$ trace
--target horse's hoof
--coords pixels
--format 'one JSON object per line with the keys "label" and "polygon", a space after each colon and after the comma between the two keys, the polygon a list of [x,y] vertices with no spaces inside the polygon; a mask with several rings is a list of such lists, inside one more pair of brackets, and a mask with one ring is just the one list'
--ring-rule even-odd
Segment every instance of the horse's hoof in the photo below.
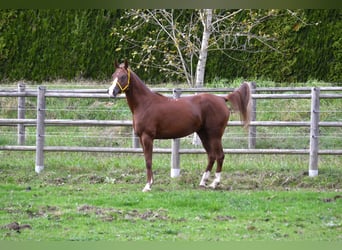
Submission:
{"label": "horse's hoof", "polygon": [[208,186],[210,187],[208,188],[215,189],[219,186],[220,183],[214,182]]}
{"label": "horse's hoof", "polygon": [[199,185],[201,187],[207,187],[207,185],[205,181],[201,181]]}
{"label": "horse's hoof", "polygon": [[150,192],[151,190],[151,188],[145,188],[141,191],[144,192]]}

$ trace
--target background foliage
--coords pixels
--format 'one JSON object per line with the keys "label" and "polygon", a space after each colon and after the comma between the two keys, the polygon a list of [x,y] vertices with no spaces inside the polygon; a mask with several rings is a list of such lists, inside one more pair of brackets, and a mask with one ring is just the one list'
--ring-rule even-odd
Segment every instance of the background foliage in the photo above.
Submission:
{"label": "background foliage", "polygon": [[[24,80],[31,81],[48,81],[60,79],[70,80],[89,79],[99,81],[110,79],[113,69],[113,63],[115,59],[121,60],[127,58],[132,61],[133,68],[142,78],[150,83],[178,81],[170,76],[166,77],[156,69],[152,67],[134,68],[143,58],[139,56],[134,56],[133,44],[122,44],[122,37],[116,36],[112,29],[124,29],[128,27],[128,20],[133,24],[135,20],[121,19],[125,10],[64,10],[53,9],[49,10],[0,10],[0,78],[1,82],[8,81]],[[259,27],[260,31],[269,34],[274,34],[277,38],[275,43],[279,52],[266,51],[257,53],[244,51],[228,51],[224,53],[217,51],[209,51],[206,73],[206,83],[216,78],[224,78],[230,80],[239,77],[249,79],[262,78],[280,82],[291,82],[306,81],[314,79],[329,82],[342,83],[342,40],[341,36],[342,24],[342,9],[331,9],[329,10],[299,10],[300,19],[291,18],[287,15],[282,15],[283,10],[279,10],[279,15],[269,20]],[[151,28],[144,24],[144,28],[130,34],[136,40],[151,33]],[[185,17],[179,22],[188,22]],[[260,46],[256,41],[254,48]],[[242,19],[241,15],[235,18]]]}

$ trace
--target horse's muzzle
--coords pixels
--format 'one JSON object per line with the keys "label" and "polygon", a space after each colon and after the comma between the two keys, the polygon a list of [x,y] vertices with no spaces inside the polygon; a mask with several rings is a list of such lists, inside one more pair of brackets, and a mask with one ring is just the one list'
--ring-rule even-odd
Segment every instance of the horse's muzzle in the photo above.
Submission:
{"label": "horse's muzzle", "polygon": [[120,90],[114,86],[111,86],[107,91],[107,93],[109,96],[114,98],[119,94]]}

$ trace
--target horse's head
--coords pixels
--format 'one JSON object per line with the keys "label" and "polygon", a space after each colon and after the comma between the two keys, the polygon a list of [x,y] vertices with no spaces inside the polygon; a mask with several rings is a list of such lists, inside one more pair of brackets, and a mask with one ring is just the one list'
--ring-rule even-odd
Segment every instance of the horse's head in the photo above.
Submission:
{"label": "horse's head", "polygon": [[130,83],[130,70],[128,67],[128,63],[126,59],[124,63],[119,65],[116,60],[115,65],[115,71],[112,75],[113,80],[112,84],[108,90],[108,94],[112,97],[116,97],[118,94],[123,93],[128,90]]}

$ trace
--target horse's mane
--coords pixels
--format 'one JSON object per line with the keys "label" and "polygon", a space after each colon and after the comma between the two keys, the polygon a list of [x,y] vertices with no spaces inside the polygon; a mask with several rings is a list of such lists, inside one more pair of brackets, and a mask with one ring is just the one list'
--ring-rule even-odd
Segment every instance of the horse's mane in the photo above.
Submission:
{"label": "horse's mane", "polygon": [[149,88],[150,92],[158,96],[158,97],[167,98],[167,97],[160,93],[155,91],[153,91],[146,85],[144,81],[143,82],[135,72],[131,70],[131,74],[137,79],[135,80],[141,81],[139,82],[143,84],[141,85],[144,85],[148,90]]}

